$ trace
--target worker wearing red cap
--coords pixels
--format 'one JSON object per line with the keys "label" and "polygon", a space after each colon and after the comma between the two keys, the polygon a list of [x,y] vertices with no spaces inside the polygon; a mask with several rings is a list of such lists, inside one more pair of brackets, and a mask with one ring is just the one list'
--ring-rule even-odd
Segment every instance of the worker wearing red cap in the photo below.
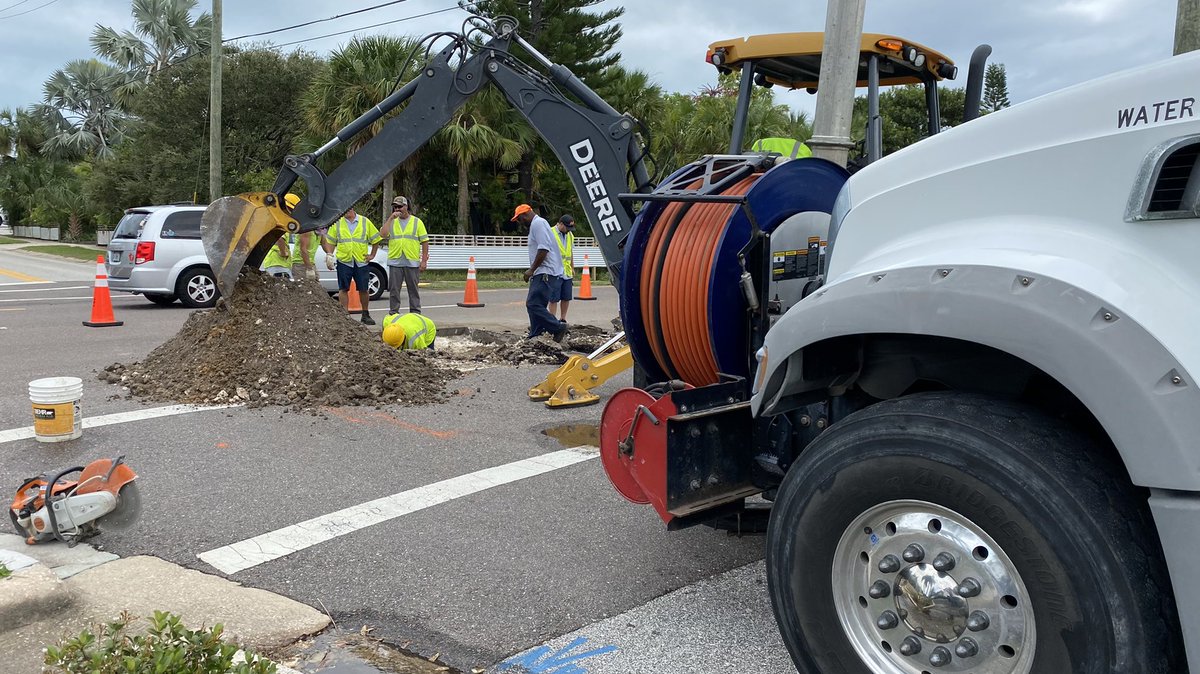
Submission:
{"label": "worker wearing red cap", "polygon": [[547,221],[534,213],[529,204],[521,204],[516,207],[512,220],[529,227],[528,247],[530,266],[524,273],[524,278],[529,285],[526,305],[530,321],[530,331],[527,336],[531,338],[549,332],[556,341],[562,341],[567,331],[566,323],[556,318],[547,308],[550,298],[553,284],[558,283],[562,273],[563,265],[558,245]]}

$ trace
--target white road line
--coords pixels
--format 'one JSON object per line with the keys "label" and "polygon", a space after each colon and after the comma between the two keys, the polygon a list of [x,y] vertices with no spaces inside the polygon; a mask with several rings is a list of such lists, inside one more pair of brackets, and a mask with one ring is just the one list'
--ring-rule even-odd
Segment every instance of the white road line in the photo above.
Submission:
{"label": "white road line", "polygon": [[[168,406],[116,413],[94,417],[83,417],[82,428],[90,428],[170,416],[235,407],[239,405],[202,406],[190,405],[174,405]],[[0,430],[0,444],[35,437],[35,432],[33,426],[4,430]]]}
{"label": "white road line", "polygon": [[198,558],[217,569],[230,575],[372,525],[501,485],[531,477],[598,457],[594,448],[581,447],[553,452],[459,476],[370,501],[199,554]]}
{"label": "white road line", "polygon": [[[83,300],[93,300],[93,296],[74,296],[70,297],[38,297],[20,298],[0,299],[0,302],[25,302],[48,301]],[[135,299],[131,297],[114,296],[110,295],[111,300]]]}
{"label": "white road line", "polygon": [[56,287],[30,289],[22,289],[0,290],[0,293],[21,293],[42,292],[66,290],[73,290],[90,288],[91,286],[82,285],[78,286]]}
{"label": "white road line", "polygon": [[6,282],[0,283],[0,287],[6,286],[29,285],[42,285],[50,283],[54,283],[54,281],[18,281],[14,282]]}

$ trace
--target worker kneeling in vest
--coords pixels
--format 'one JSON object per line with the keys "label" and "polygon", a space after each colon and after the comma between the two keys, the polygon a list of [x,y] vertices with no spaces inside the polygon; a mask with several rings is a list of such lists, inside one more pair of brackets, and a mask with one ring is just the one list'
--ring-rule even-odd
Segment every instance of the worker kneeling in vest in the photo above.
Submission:
{"label": "worker kneeling in vest", "polygon": [[436,327],[432,320],[420,314],[414,313],[397,314],[393,313],[384,317],[382,335],[383,341],[393,347],[404,350],[413,349],[433,349],[436,332]]}

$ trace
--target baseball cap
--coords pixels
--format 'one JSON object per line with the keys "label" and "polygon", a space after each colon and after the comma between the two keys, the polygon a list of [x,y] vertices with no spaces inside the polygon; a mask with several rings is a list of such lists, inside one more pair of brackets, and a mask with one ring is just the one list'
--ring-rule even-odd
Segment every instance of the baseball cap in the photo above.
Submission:
{"label": "baseball cap", "polygon": [[516,221],[517,217],[524,213],[529,212],[533,210],[531,206],[527,204],[519,204],[515,209],[513,216],[511,220]]}
{"label": "baseball cap", "polygon": [[407,206],[408,202],[407,198],[403,196],[396,196],[392,201],[393,206]]}
{"label": "baseball cap", "polygon": [[575,225],[575,221],[573,217],[568,214],[564,214],[559,221],[563,224],[569,228],[573,228]]}

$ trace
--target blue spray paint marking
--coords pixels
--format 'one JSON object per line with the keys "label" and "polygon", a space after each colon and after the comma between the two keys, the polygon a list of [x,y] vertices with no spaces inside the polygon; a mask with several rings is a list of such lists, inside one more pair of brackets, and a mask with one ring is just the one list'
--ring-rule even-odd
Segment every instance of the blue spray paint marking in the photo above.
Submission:
{"label": "blue spray paint marking", "polygon": [[501,663],[495,671],[513,670],[530,674],[586,674],[586,669],[576,663],[581,660],[617,651],[617,646],[611,645],[573,654],[570,652],[586,643],[587,639],[583,637],[578,637],[565,647],[551,654],[549,646],[542,646],[532,650],[525,654],[513,657]]}

